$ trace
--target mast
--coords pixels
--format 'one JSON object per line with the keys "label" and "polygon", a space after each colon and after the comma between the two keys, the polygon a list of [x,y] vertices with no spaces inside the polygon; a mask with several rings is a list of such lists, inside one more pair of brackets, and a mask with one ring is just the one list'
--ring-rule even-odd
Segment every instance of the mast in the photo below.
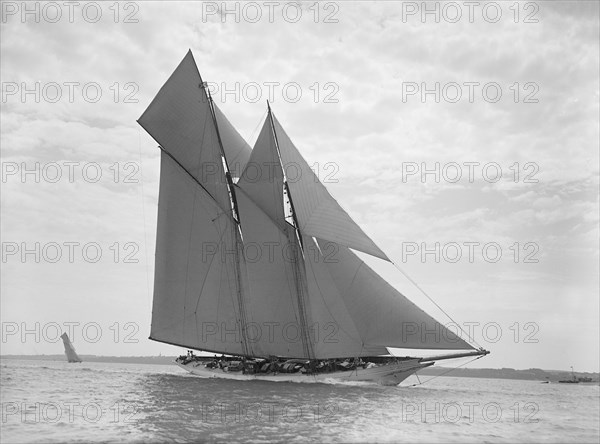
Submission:
{"label": "mast", "polygon": [[240,261],[240,245],[243,241],[240,225],[240,216],[233,182],[227,161],[219,130],[212,97],[206,83],[203,81],[202,86],[207,94],[212,118],[215,126],[223,164],[224,165],[225,173],[232,211],[232,219],[236,222],[230,226],[235,239],[234,258],[234,270],[236,282],[236,290],[239,313],[239,324],[242,343],[242,349],[245,356],[251,356],[246,335],[246,328],[248,324],[245,303],[242,288],[242,275]]}
{"label": "mast", "polygon": [[[301,263],[304,264],[304,256],[302,235],[299,229],[299,225],[294,207],[292,198],[288,184],[286,174],[281,155],[276,131],[269,102],[267,100],[268,112],[268,116],[273,134],[277,153],[282,171],[283,177],[283,182],[287,197],[289,200],[292,216],[294,230],[293,247],[293,266],[292,266],[296,291],[300,325],[301,336],[303,348],[306,357],[312,360],[315,356],[308,329],[308,324],[306,312],[306,303],[305,299],[308,293],[306,278],[302,271]],[[292,241],[288,233],[288,239]]]}

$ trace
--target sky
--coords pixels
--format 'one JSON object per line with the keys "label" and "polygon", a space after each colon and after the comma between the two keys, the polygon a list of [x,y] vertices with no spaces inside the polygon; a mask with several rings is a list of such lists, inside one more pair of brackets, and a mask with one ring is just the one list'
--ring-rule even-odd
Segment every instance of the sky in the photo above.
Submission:
{"label": "sky", "polygon": [[[26,12],[20,2],[1,2],[1,233],[2,240],[1,289],[2,354],[55,354],[64,351],[57,337],[66,330],[80,354],[115,355],[175,355],[185,350],[149,340],[160,158],[155,141],[135,122],[190,48],[204,80],[211,84],[213,99],[252,146],[265,116],[267,98],[282,125],[334,197],[391,259],[491,354],[470,366],[599,371],[599,223],[598,219],[599,155],[599,7],[597,2],[455,2],[301,2],[249,2],[130,2],[30,3]],[[361,256],[400,291],[443,323],[450,322],[396,267]]]}

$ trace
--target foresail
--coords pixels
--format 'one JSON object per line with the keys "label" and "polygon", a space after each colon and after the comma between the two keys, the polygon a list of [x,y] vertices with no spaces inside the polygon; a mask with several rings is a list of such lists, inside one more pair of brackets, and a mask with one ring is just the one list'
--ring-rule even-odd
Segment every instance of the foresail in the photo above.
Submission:
{"label": "foresail", "polygon": [[[250,219],[250,223],[258,224],[262,230],[269,228],[278,233],[276,255],[283,256],[288,289],[290,297],[285,299],[293,309],[296,317],[296,346],[303,346],[294,357],[314,359],[314,345],[311,333],[312,322],[305,267],[295,226],[286,222],[284,206],[284,178],[271,123],[270,117],[267,117],[260,133],[246,168],[238,184],[264,216],[264,220]],[[273,273],[273,261],[264,264],[265,268],[256,271],[263,275],[270,273],[270,279],[278,279]],[[244,234],[244,242],[248,241],[245,233],[253,228],[243,224],[245,215],[242,219],[242,230]],[[274,274],[284,276],[281,270]],[[260,296],[252,292],[252,298]],[[268,243],[261,244],[264,250]],[[286,343],[290,339],[286,333]],[[286,292],[280,293],[284,297]],[[248,262],[248,267],[253,266]]]}
{"label": "foresail", "polygon": [[316,358],[326,359],[337,358],[384,355],[388,353],[387,348],[383,346],[370,343],[362,336],[346,306],[345,301],[329,272],[326,262],[338,259],[334,256],[330,256],[327,250],[324,255],[311,238],[306,238],[304,244],[305,261],[311,311],[311,316],[313,324],[314,348]]}
{"label": "foresail", "polygon": [[287,235],[238,187],[237,200],[242,217],[241,223],[244,239],[244,260],[247,272],[247,292],[252,302],[248,307],[248,317],[252,320],[247,327],[248,339],[257,355],[265,357],[272,356],[279,356],[300,358],[305,357],[301,339],[298,334],[300,328],[293,269],[294,265],[290,251],[291,246]]}
{"label": "foresail", "polygon": [[243,354],[242,340],[238,323],[239,315],[235,300],[236,286],[232,252],[236,244],[230,225],[234,223],[202,188],[188,175],[182,172],[181,166],[163,152],[161,156],[161,164],[154,288],[151,333],[151,339],[192,348],[234,354]]}
{"label": "foresail", "polygon": [[242,172],[246,166],[251,154],[251,148],[215,103],[214,107],[217,123],[229,169],[234,178],[240,177]]}
{"label": "foresail", "polygon": [[450,330],[430,316],[395,289],[369,267],[355,254],[349,249],[341,245],[318,239],[319,248],[330,258],[324,264],[337,288],[360,336],[365,343],[389,347],[411,349],[425,349],[470,350],[474,348]]}
{"label": "foresail", "polygon": [[223,210],[230,211],[230,201],[225,177],[217,131],[200,74],[190,51],[183,59],[140,118],[138,122],[161,146],[171,156],[190,174],[198,181]]}
{"label": "foresail", "polygon": [[372,255],[388,261],[388,257],[363,231],[341,207],[322,184],[299,152],[274,116],[273,120],[283,166],[285,170],[300,230],[303,234],[331,241]]}

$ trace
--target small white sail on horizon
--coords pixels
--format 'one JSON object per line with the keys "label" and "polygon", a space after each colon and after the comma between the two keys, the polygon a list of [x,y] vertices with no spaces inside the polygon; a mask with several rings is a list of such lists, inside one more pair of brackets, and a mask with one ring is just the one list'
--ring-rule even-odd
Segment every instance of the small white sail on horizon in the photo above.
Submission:
{"label": "small white sail on horizon", "polygon": [[82,361],[80,357],[77,354],[74,347],[71,342],[66,332],[61,335],[65,351],[66,356],[69,363],[81,363]]}

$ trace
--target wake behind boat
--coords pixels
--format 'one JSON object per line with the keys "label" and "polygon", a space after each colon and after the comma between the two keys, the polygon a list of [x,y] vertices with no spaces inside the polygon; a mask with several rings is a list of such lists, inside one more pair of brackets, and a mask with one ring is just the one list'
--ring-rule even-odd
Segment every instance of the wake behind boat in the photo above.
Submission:
{"label": "wake behind boat", "polygon": [[[353,249],[387,262],[392,262],[337,203],[308,165],[268,106],[268,115],[252,150],[214,103],[189,51],[137,122],[160,144],[161,164],[153,309],[150,339],[196,350],[222,354],[224,358],[202,359],[191,355],[178,358],[177,364],[195,375],[228,379],[313,382],[327,380],[373,381],[384,384],[396,384],[420,369],[433,364],[435,360],[483,356],[489,352],[474,347],[411,302],[363,262]],[[388,348],[442,350],[452,353],[431,358],[398,358],[389,356]]]}

